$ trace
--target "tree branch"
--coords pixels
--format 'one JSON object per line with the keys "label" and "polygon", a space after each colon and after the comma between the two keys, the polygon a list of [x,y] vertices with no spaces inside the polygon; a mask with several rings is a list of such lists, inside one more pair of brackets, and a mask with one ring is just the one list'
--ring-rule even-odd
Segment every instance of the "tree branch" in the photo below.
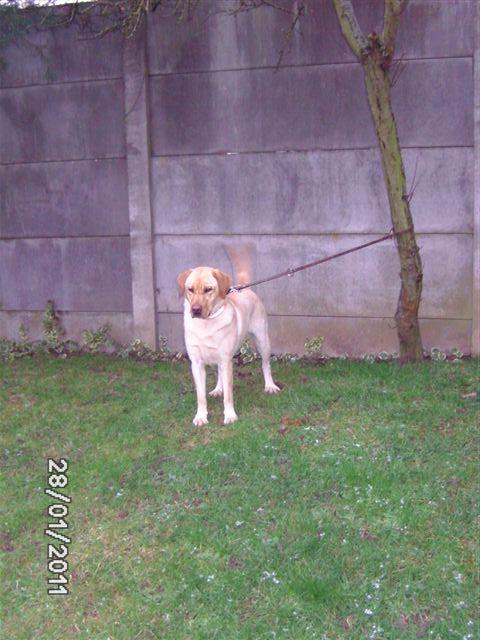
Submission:
{"label": "tree branch", "polygon": [[351,0],[333,0],[334,7],[339,21],[344,38],[357,58],[361,60],[368,50],[368,42],[363,33],[359,25],[352,5]]}
{"label": "tree branch", "polygon": [[389,60],[392,57],[395,49],[396,37],[399,24],[399,20],[402,13],[406,7],[409,0],[385,0],[384,23],[382,38],[385,50],[385,55]]}

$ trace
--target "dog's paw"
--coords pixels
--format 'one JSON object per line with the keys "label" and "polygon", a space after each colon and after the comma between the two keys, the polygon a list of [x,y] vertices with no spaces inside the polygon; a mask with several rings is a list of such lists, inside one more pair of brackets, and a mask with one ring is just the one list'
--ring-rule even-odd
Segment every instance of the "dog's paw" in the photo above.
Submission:
{"label": "dog's paw", "polygon": [[234,422],[238,420],[238,417],[235,411],[232,409],[233,410],[225,411],[224,416],[224,424],[229,424]]}
{"label": "dog's paw", "polygon": [[274,383],[272,384],[266,385],[264,391],[268,394],[275,394],[280,392],[280,388],[276,385]]}
{"label": "dog's paw", "polygon": [[212,391],[209,392],[209,396],[214,397],[221,397],[223,394],[223,389],[215,387]]}
{"label": "dog's paw", "polygon": [[208,419],[206,414],[202,413],[197,413],[194,418],[193,421],[193,425],[199,427],[203,426],[208,423]]}

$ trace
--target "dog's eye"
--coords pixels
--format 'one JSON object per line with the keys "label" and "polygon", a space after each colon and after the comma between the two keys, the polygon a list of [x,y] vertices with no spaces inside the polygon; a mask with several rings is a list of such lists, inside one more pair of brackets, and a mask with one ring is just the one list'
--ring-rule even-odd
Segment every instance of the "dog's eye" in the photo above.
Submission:
{"label": "dog's eye", "polygon": [[205,293],[208,293],[212,291],[213,289],[213,287],[205,287],[204,290]]}
{"label": "dog's eye", "polygon": [[193,287],[188,287],[188,291],[191,293],[195,292],[194,291]]}

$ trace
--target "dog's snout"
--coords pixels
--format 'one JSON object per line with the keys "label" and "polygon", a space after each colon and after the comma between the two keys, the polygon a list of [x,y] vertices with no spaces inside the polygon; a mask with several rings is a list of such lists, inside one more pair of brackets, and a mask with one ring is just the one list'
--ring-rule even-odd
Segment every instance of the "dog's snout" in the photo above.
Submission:
{"label": "dog's snout", "polygon": [[191,310],[192,317],[201,317],[202,313],[202,309],[201,305],[192,305]]}

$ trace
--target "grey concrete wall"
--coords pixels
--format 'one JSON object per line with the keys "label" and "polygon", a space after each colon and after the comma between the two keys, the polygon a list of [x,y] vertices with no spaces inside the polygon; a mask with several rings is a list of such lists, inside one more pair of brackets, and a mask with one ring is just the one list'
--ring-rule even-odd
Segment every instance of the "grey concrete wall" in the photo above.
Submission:
{"label": "grey concrete wall", "polygon": [[[204,19],[211,6],[204,2],[193,20],[179,25],[152,13],[145,32],[125,45],[117,34],[98,40],[86,40],[73,29],[38,34],[6,52],[6,69],[0,73],[0,208],[0,334],[12,335],[21,319],[38,332],[39,310],[53,297],[74,335],[109,318],[118,337],[139,336],[153,345],[157,334],[166,335],[173,347],[182,347],[181,303],[174,284],[178,271],[202,263],[230,270],[223,245],[248,241],[255,252],[255,276],[265,276],[383,235],[391,226],[384,184],[360,68],[342,38],[329,0],[311,0],[301,30],[295,30],[278,73],[275,69],[289,15],[266,8],[232,17],[220,11],[231,7],[227,0],[216,0],[214,16]],[[425,345],[478,351],[478,276],[473,269],[478,230],[478,122],[474,117],[474,73],[478,74],[478,38],[475,34],[476,3],[472,0],[412,0],[402,20],[397,49],[400,60],[393,98],[409,184],[415,187],[412,208],[424,265],[425,283],[420,315]],[[393,319],[398,291],[398,260],[391,242],[258,288],[271,318],[272,343],[276,351],[301,351],[306,337],[323,334],[328,353],[359,355],[366,352],[398,349]],[[383,2],[353,0],[364,31],[381,30]]]}
{"label": "grey concrete wall", "polygon": [[32,34],[2,53],[4,63],[0,76],[0,334],[17,338],[19,323],[24,322],[34,339],[42,334],[41,318],[48,299],[54,300],[69,335],[79,338],[83,329],[95,328],[108,321],[113,325],[115,338],[128,340],[132,332],[132,301],[129,236],[130,232],[123,95],[124,91],[122,55],[123,43],[119,36],[110,35],[103,39],[89,39],[76,27]]}
{"label": "grey concrete wall", "polygon": [[[204,262],[229,270],[223,243],[249,241],[256,251],[256,276],[262,277],[365,241],[391,228],[384,184],[360,68],[342,40],[330,2],[311,2],[301,32],[295,32],[282,69],[274,71],[289,16],[267,9],[232,17],[219,14],[207,21],[187,23],[174,33],[155,17],[148,26],[152,125],[152,188],[158,295],[159,331],[181,344],[180,303],[169,283],[170,273]],[[475,304],[472,296],[473,274],[474,181],[473,164],[474,129],[472,105],[474,85],[472,81],[475,3],[435,0],[412,1],[402,20],[397,52],[403,62],[392,94],[409,183],[416,186],[412,207],[424,264],[425,278],[424,297],[420,311],[425,345],[471,349]],[[397,349],[397,341],[392,319],[398,294],[398,263],[392,242],[355,254],[285,280],[258,287],[271,317],[273,347],[279,350],[300,350],[306,337],[320,333],[330,354]],[[364,31],[381,30],[382,2],[355,2]]]}

